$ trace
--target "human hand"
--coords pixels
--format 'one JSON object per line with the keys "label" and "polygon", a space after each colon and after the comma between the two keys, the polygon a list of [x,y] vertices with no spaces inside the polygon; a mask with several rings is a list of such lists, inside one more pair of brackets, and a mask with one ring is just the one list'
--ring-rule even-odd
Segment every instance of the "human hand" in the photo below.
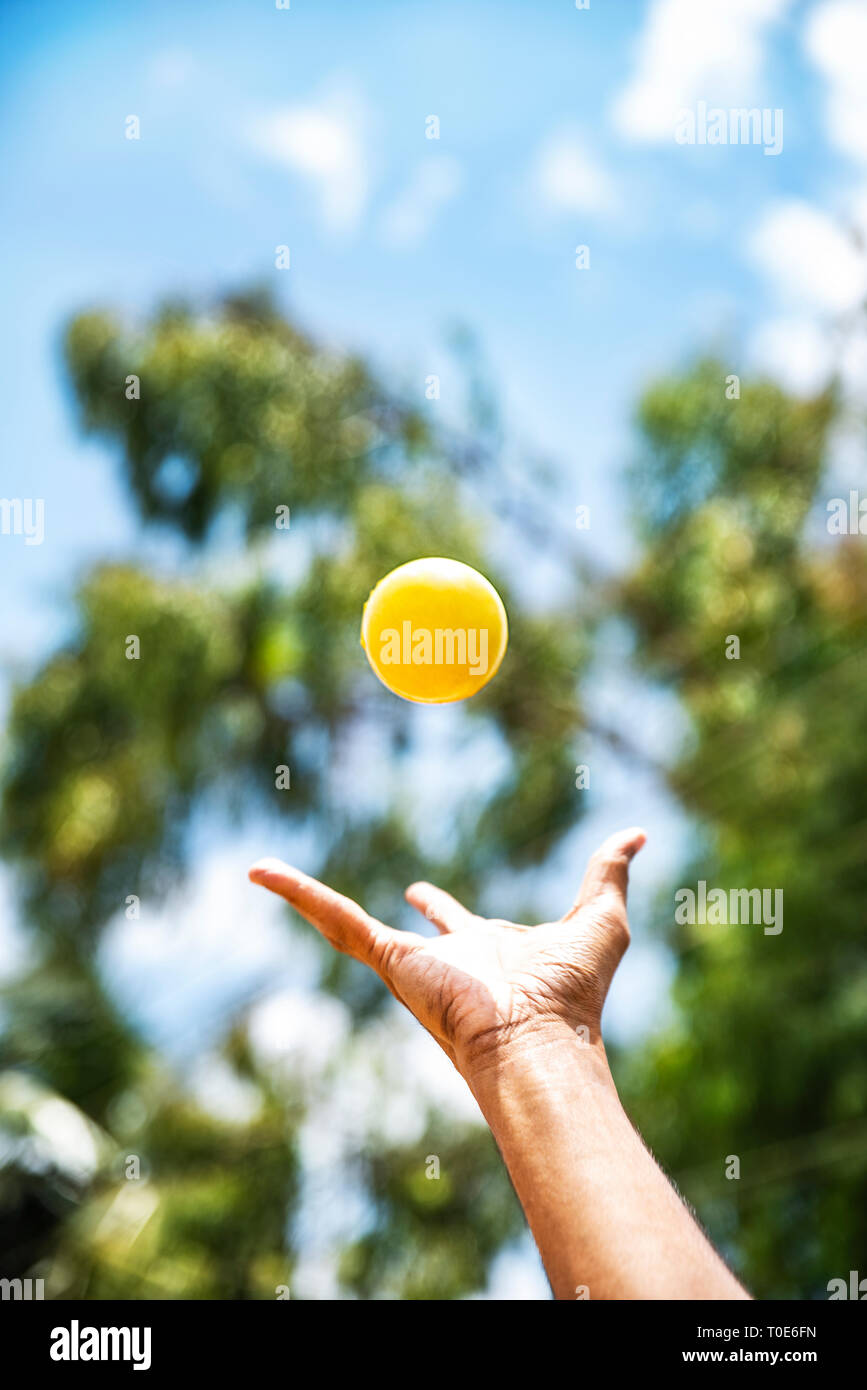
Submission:
{"label": "human hand", "polygon": [[358,904],[299,871],[273,859],[262,860],[250,869],[250,879],[283,897],[336,948],[368,964],[440,1044],[466,1079],[507,1050],[544,1038],[552,1030],[587,1028],[589,1042],[598,1043],[601,1013],[610,982],[629,941],[626,900],[629,862],[645,842],[644,831],[634,828],[611,835],[590,859],[578,897],[560,920],[532,926],[476,916],[443,891],[423,881],[407,889],[406,899],[436,925],[440,935],[432,938],[394,929],[369,916]]}

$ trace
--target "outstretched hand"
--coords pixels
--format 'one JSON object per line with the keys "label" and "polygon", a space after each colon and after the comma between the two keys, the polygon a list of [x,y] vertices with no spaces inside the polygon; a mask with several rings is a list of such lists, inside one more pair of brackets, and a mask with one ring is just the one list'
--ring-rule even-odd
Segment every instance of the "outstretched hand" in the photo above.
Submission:
{"label": "outstretched hand", "polygon": [[588,1029],[588,1040],[598,1040],[601,1011],[613,974],[629,942],[626,900],[629,862],[645,842],[644,831],[634,828],[611,835],[590,859],[577,899],[560,920],[532,926],[475,916],[447,893],[426,882],[414,883],[406,892],[407,900],[436,925],[440,936],[432,938],[394,929],[369,916],[359,905],[312,878],[274,859],[264,859],[250,869],[250,878],[286,899],[336,948],[368,964],[441,1045],[463,1076],[508,1046],[544,1032],[548,1024]]}

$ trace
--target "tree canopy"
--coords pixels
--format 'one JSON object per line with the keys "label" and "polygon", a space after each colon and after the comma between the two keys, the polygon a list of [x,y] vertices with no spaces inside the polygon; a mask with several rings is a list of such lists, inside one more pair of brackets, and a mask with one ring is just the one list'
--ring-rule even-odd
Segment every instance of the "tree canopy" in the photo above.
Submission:
{"label": "tree canopy", "polygon": [[[190,827],[196,814],[272,818],[276,836],[305,831],[317,846],[316,872],[387,919],[405,882],[425,876],[473,902],[494,890],[503,914],[535,911],[515,870],[547,863],[583,811],[573,772],[586,719],[583,693],[609,618],[633,631],[633,679],[670,688],[688,721],[682,750],[664,775],[695,827],[693,856],[658,905],[658,930],[677,960],[672,1024],[615,1063],[631,1114],[748,1284],[759,1296],[822,1296],[828,1279],[849,1269],[867,1234],[867,982],[863,946],[865,771],[867,565],[862,539],[815,537],[837,397],[795,401],[769,382],[745,383],[739,400],[726,397],[724,365],[711,359],[650,385],[639,406],[632,473],[638,558],[619,582],[594,585],[566,558],[555,603],[530,603],[503,559],[502,486],[477,446],[386,387],[368,363],[325,350],[256,293],[203,310],[173,302],[136,327],[102,311],[78,315],[65,332],[65,360],[83,428],[106,440],[143,526],[173,535],[181,560],[172,568],[128,560],[96,565],[82,582],[68,639],[14,691],[5,740],[0,846],[15,872],[33,959],[3,995],[0,1040],[0,1244],[60,1297],[270,1298],[293,1280],[305,1194],[301,1134],[312,1099],[301,1079],[277,1075],[255,1054],[244,1009],[226,1020],[221,1059],[251,1099],[249,1119],[227,1122],[204,1109],[156,1049],[122,1015],[100,971],[98,943],[131,898],[159,903],[191,873]],[[522,1231],[522,1218],[490,1135],[431,1106],[422,1139],[400,1144],[374,1133],[350,1156],[365,1215],[339,1255],[338,1280],[348,1297],[459,1298],[484,1289],[493,1258]],[[496,681],[454,713],[454,756],[462,770],[458,795],[441,789],[433,816],[419,811],[418,712],[379,686],[358,647],[361,606],[376,581],[395,565],[424,554],[447,554],[482,569],[502,593],[510,618],[510,650]],[[700,878],[727,887],[782,887],[785,930],[674,925],[673,891]],[[319,988],[343,1001],[360,1033],[396,1006],[377,979],[321,944]],[[53,1103],[88,1140],[91,1162],[70,1168],[41,1136],[39,1116]],[[364,795],[343,771],[357,747],[380,751]],[[726,1178],[728,1156],[740,1157],[741,1178]],[[129,1156],[140,1161],[142,1180],[129,1182]]]}

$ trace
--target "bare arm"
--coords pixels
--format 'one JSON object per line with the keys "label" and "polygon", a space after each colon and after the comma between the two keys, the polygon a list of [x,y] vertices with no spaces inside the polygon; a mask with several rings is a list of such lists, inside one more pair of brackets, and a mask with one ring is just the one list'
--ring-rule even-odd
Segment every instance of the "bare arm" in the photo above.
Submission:
{"label": "bare arm", "polygon": [[630,830],[611,837],[591,860],[576,902],[559,921],[534,927],[477,917],[431,884],[414,884],[406,898],[438,926],[437,938],[396,931],[366,914],[357,904],[278,861],[263,860],[249,872],[252,879],[284,897],[334,945],[369,964],[442,1046],[469,1085],[498,1142],[558,1299],[728,1299],[749,1297],[712,1248],[637,1135],[620,1104],[601,1041],[600,1017],[610,980],[628,943],[626,895],[629,861],[645,841],[642,831]]}
{"label": "bare arm", "polygon": [[536,1045],[505,1054],[471,1077],[469,1082],[502,1152],[557,1298],[626,1299],[731,1299],[748,1297],[708,1242],[638,1136],[620,1103],[601,1045],[581,1046],[566,1027],[539,1035]]}

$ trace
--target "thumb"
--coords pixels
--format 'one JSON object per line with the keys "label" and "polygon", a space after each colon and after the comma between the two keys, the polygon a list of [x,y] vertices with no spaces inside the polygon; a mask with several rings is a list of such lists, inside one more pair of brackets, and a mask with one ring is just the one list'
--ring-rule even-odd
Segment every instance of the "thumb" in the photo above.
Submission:
{"label": "thumb", "polygon": [[606,899],[617,898],[625,914],[629,867],[633,858],[646,842],[646,834],[642,828],[634,827],[614,833],[608,837],[590,858],[579,893],[571,909],[565,915],[565,920],[582,909]]}

